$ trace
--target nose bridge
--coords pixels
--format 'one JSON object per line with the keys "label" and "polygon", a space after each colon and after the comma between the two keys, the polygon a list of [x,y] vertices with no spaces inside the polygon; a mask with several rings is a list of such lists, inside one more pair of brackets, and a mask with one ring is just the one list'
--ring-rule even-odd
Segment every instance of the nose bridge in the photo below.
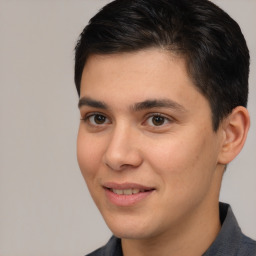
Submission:
{"label": "nose bridge", "polygon": [[141,162],[141,158],[138,146],[137,139],[137,133],[133,127],[126,122],[120,122],[114,126],[109,139],[108,145],[105,152],[104,159],[105,164],[109,167],[114,170],[122,170],[123,168],[128,166],[133,167],[137,167]]}

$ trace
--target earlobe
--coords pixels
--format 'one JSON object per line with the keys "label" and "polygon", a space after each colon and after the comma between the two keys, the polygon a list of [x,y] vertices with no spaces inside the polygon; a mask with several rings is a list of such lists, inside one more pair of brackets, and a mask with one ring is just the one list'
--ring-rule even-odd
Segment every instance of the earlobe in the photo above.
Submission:
{"label": "earlobe", "polygon": [[223,134],[224,134],[220,152],[219,155],[218,162],[221,164],[227,164],[233,160],[239,153],[242,149],[246,139],[250,125],[250,119],[248,111],[245,107],[239,106],[235,108],[234,108],[231,114],[223,120],[222,126]]}

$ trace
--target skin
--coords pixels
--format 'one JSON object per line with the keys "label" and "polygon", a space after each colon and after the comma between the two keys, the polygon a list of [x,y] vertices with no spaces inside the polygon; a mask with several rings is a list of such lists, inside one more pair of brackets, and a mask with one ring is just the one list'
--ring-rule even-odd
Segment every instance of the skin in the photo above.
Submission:
{"label": "skin", "polygon": [[[241,149],[249,126],[249,116],[244,108],[239,107],[221,123],[220,127],[215,133],[212,128],[211,111],[208,101],[196,88],[187,74],[185,60],[160,49],[154,49],[109,55],[93,55],[89,57],[82,75],[80,105],[81,120],[77,142],[77,153],[79,165],[92,197],[109,227],[115,235],[122,238],[122,248],[125,256],[133,255],[202,255],[215,239],[220,229],[218,202],[220,187],[225,165],[232,160]],[[138,202],[127,206],[114,205],[106,195],[105,184],[110,182],[116,184],[134,183],[153,188],[152,192],[146,197]],[[140,104],[146,101],[155,104]]]}

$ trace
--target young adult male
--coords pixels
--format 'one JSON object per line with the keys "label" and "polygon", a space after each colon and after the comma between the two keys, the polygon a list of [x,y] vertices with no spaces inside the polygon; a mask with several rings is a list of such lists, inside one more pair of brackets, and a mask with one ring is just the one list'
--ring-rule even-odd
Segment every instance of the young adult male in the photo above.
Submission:
{"label": "young adult male", "polygon": [[250,124],[249,114],[246,108],[248,89],[249,53],[245,40],[237,23],[218,7],[206,0],[116,0],[106,6],[90,20],[89,25],[85,27],[76,46],[75,65],[75,81],[79,97],[79,106],[81,118],[77,144],[78,161],[91,195],[110,229],[114,235],[107,244],[89,255],[139,256],[144,255],[178,256],[219,255],[256,255],[256,242],[242,234],[230,206],[219,202],[219,194],[222,177],[228,163],[234,159],[243,147]]}

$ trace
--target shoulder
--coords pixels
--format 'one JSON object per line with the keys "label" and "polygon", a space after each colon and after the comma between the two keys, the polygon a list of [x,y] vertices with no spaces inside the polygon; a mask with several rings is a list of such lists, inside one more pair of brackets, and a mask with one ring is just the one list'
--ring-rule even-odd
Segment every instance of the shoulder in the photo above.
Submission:
{"label": "shoulder", "polygon": [[87,256],[122,256],[121,241],[121,240],[114,236],[112,236],[106,245],[96,250],[91,253],[86,255]]}
{"label": "shoulder", "polygon": [[102,247],[86,255],[87,256],[100,256],[105,254],[103,254],[104,250],[104,247]]}
{"label": "shoulder", "polygon": [[244,235],[243,234],[239,248],[238,255],[245,256],[256,256],[256,241],[255,241],[248,237]]}
{"label": "shoulder", "polygon": [[234,256],[256,256],[256,241],[255,241],[248,237],[243,234],[239,225],[231,208],[229,204],[220,203],[220,220],[222,225],[219,233],[215,240],[209,248],[203,255],[206,256],[227,256],[225,255]]}

